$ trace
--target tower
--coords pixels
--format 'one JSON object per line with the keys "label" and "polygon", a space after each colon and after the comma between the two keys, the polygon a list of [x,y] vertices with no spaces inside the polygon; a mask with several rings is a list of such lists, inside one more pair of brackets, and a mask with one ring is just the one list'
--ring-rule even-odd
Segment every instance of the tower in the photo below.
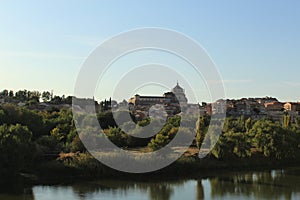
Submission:
{"label": "tower", "polygon": [[175,95],[177,98],[179,102],[180,103],[184,105],[186,105],[188,100],[187,99],[185,95],[185,92],[183,88],[179,86],[179,84],[177,80],[177,84],[172,90],[172,91]]}

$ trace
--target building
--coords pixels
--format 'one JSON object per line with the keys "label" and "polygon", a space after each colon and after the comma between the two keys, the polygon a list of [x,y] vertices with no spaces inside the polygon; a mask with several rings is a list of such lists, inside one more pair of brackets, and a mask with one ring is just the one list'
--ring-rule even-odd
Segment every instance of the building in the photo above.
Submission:
{"label": "building", "polygon": [[274,102],[270,102],[264,103],[265,107],[265,109],[267,116],[271,118],[276,121],[282,122],[284,111],[283,113],[284,109],[284,104],[280,102],[276,101],[272,101]]}
{"label": "building", "polygon": [[179,106],[179,103],[183,105],[187,105],[187,100],[184,89],[179,86],[178,82],[177,81],[177,85],[169,92],[164,93],[163,96],[141,96],[138,94],[137,94],[133,97],[129,99],[128,103],[133,105],[136,106],[150,106],[158,104],[165,104],[168,106]]}
{"label": "building", "polygon": [[266,110],[267,111],[283,111],[284,107],[284,104],[280,102],[276,101],[274,101],[272,102],[264,103]]}
{"label": "building", "polygon": [[226,114],[226,100],[220,99],[216,101],[217,102],[212,103],[212,114]]}
{"label": "building", "polygon": [[128,103],[130,103],[134,105],[135,106],[149,106],[157,104],[163,104],[165,100],[165,97],[163,96],[141,96],[137,94],[135,96],[130,99],[129,99]]}
{"label": "building", "polygon": [[177,83],[177,85],[169,92],[164,93],[162,96],[142,96],[138,94],[128,100],[128,103],[131,110],[139,111],[147,111],[152,107],[158,104],[163,105],[166,112],[169,116],[171,116],[179,113],[183,110],[181,109],[187,108],[187,103],[188,101],[185,94],[185,90]]}
{"label": "building", "polygon": [[185,90],[179,86],[178,81],[177,84],[171,91],[177,98],[178,102],[179,102],[183,105],[187,105],[188,100],[187,99],[185,95]]}
{"label": "building", "polygon": [[300,102],[288,102],[284,104],[284,109],[287,111],[299,112],[297,113],[300,114]]}

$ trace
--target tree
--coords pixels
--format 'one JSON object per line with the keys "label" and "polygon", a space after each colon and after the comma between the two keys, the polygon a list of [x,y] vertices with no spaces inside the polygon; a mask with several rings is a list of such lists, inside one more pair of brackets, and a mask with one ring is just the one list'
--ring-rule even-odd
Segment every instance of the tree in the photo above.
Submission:
{"label": "tree", "polygon": [[250,157],[251,155],[251,141],[248,139],[246,134],[239,132],[236,133],[231,131],[221,135],[220,138],[214,148],[213,147],[212,153],[216,158],[220,159],[233,158],[234,156],[240,158]]}
{"label": "tree", "polygon": [[279,159],[287,158],[295,155],[293,154],[295,153],[286,153],[289,152],[294,152],[297,148],[297,144],[291,139],[293,138],[291,134],[288,129],[284,129],[279,123],[275,123],[269,120],[260,120],[255,123],[249,133],[253,138],[253,143],[254,147],[266,157],[274,158]]}
{"label": "tree", "polygon": [[49,102],[51,99],[51,93],[48,91],[44,91],[42,94],[42,100],[45,102]]}
{"label": "tree", "polygon": [[66,104],[70,104],[71,106],[72,102],[72,98],[74,97],[70,96],[66,96],[68,97],[64,98],[64,103]]}
{"label": "tree", "polygon": [[60,96],[56,96],[56,94],[53,98],[52,97],[50,102],[53,104],[54,104],[58,105],[62,103],[62,98]]}
{"label": "tree", "polygon": [[52,136],[56,137],[58,141],[65,143],[67,141],[68,137],[68,136],[72,130],[76,128],[75,127],[71,110],[67,109],[61,109],[57,118],[56,119],[56,127],[51,130],[50,132]]}
{"label": "tree", "polygon": [[17,124],[17,123],[28,127],[30,131],[32,131],[33,136],[35,139],[44,134],[48,134],[50,132],[46,133],[44,131],[44,125],[42,116],[40,115],[36,112],[35,111],[24,108],[22,108],[12,104],[6,104],[2,106],[3,111],[5,112],[5,116],[3,120],[3,123],[10,124]]}
{"label": "tree", "polygon": [[237,128],[238,130],[236,131],[241,132],[245,132],[245,120],[244,115],[242,115],[238,118],[237,123]]}
{"label": "tree", "polygon": [[54,153],[58,153],[62,151],[62,144],[57,139],[57,138],[51,135],[50,136],[46,135],[39,137],[36,141],[37,146],[38,144],[39,149],[41,152],[41,154]]}
{"label": "tree", "polygon": [[3,90],[0,94],[0,96],[7,97],[8,97],[8,90],[4,89],[6,90]]}
{"label": "tree", "polygon": [[250,128],[251,130],[252,125],[252,121],[250,117],[246,120],[245,125],[246,132],[249,132]]}
{"label": "tree", "polygon": [[4,123],[6,116],[5,117],[5,113],[1,108],[0,110],[0,125],[2,125]]}
{"label": "tree", "polygon": [[232,151],[231,151],[233,148],[231,144],[230,143],[229,144],[225,135],[221,135],[218,140],[218,141],[211,151],[212,155],[218,159],[230,158],[232,154]]}
{"label": "tree", "polygon": [[150,144],[149,142],[148,147],[155,151],[156,150],[160,149],[160,148],[165,146],[169,141],[169,137],[162,134],[157,134],[155,138],[153,139],[151,139]]}
{"label": "tree", "polygon": [[203,142],[207,131],[207,127],[205,126],[205,122],[203,117],[202,117],[198,118],[198,119],[196,123],[196,144],[199,149],[201,148]]}
{"label": "tree", "polygon": [[16,99],[20,100],[21,101],[26,101],[27,99],[27,90],[20,90],[18,91],[17,91],[15,95]]}
{"label": "tree", "polygon": [[107,134],[106,134],[110,141],[114,143],[116,145],[120,147],[127,147],[129,143],[130,139],[130,136],[123,132],[120,128],[114,127],[109,127],[109,130]]}
{"label": "tree", "polygon": [[287,128],[288,127],[289,127],[291,123],[291,119],[290,114],[289,116],[286,112],[283,116],[283,127]]}
{"label": "tree", "polygon": [[71,152],[79,152],[77,151],[81,152],[85,152],[86,150],[85,146],[84,145],[78,135],[73,139],[73,140],[71,144],[71,147],[70,148]]}
{"label": "tree", "polygon": [[[154,138],[151,139],[149,145],[148,143],[148,147],[152,149],[152,150],[156,150],[167,145],[170,141],[177,133],[179,127],[173,126],[172,122],[174,122],[173,120],[168,120],[168,121],[160,131],[156,134]],[[175,118],[175,124],[176,122],[178,118]],[[171,119],[170,117],[169,119]]]}
{"label": "tree", "polygon": [[295,120],[295,124],[297,128],[300,128],[300,117],[296,117]]}
{"label": "tree", "polygon": [[12,98],[14,95],[14,94],[13,90],[10,90],[8,96]]}
{"label": "tree", "polygon": [[226,132],[232,131],[235,132],[244,132],[245,130],[245,120],[243,114],[241,117],[237,118],[230,117],[225,119],[225,121],[223,131]]}
{"label": "tree", "polygon": [[250,157],[251,155],[251,141],[247,136],[245,133],[239,132],[237,133],[226,133],[226,137],[228,138],[228,142],[230,142],[234,145],[233,146],[232,152],[237,156],[240,158]]}
{"label": "tree", "polygon": [[32,135],[31,131],[25,126],[18,124],[15,125],[4,125],[0,126],[0,153],[1,151],[0,158],[1,162],[0,163],[1,175],[7,175],[6,173],[12,175],[20,171],[27,165],[31,163],[34,154],[33,154],[31,141]]}
{"label": "tree", "polygon": [[100,150],[98,149],[108,147],[104,145],[104,140],[106,140],[104,133],[96,128],[92,127],[89,127],[82,130],[81,130],[79,136],[77,133],[72,141],[70,148],[71,151],[74,152],[80,151],[81,152],[86,152],[86,148],[88,148],[89,151]]}
{"label": "tree", "polygon": [[180,116],[173,116],[175,117],[168,118],[167,123],[167,124],[171,124],[172,125],[175,127],[179,127],[180,126],[181,118]]}
{"label": "tree", "polygon": [[98,120],[100,125],[102,129],[106,129],[110,127],[115,127],[117,126],[115,120],[114,122],[114,118],[112,112],[108,111],[106,112],[101,112],[98,114],[97,115]]}

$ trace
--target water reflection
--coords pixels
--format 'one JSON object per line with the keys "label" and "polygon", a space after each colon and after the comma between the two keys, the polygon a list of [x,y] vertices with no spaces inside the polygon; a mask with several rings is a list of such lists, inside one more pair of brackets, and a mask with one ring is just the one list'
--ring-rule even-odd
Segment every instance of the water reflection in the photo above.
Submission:
{"label": "water reflection", "polygon": [[202,180],[198,180],[197,182],[196,191],[196,200],[204,200],[204,189],[202,184]]}
{"label": "water reflection", "polygon": [[0,183],[0,200],[34,200],[33,192],[32,187],[25,184],[22,180],[18,179],[16,180],[12,180],[4,183]]}
{"label": "water reflection", "polygon": [[254,196],[254,199],[293,199],[292,197],[296,195],[298,200],[300,197],[299,193],[300,191],[300,174],[295,175],[291,174],[292,171],[277,170],[277,171],[262,172],[252,173],[234,174],[221,176],[210,179],[211,191],[212,197],[221,197],[230,195],[233,196],[242,196],[243,198],[252,199]]}
{"label": "water reflection", "polygon": [[0,191],[0,200],[13,200],[17,199],[32,200],[66,200],[70,199],[75,200],[91,200],[100,199],[111,200],[115,199],[130,200],[178,200],[184,199],[188,200],[219,199],[284,199],[288,200],[293,199],[300,199],[300,169],[284,170],[262,172],[246,173],[228,173],[210,178],[206,179],[192,180],[168,181],[148,181],[144,182],[126,181],[107,181],[81,182],[80,184],[51,186],[41,186],[27,187],[17,182],[10,187],[2,185]]}
{"label": "water reflection", "polygon": [[44,196],[52,196],[52,198],[57,200],[64,199],[86,200],[95,199],[127,199],[134,200],[132,199],[166,200],[170,200],[173,194],[175,189],[185,184],[185,181],[167,182],[142,182],[120,181],[99,181],[97,182],[87,182],[83,184],[75,184],[71,186],[37,186],[33,188],[34,194],[35,199],[45,199]]}
{"label": "water reflection", "polygon": [[171,195],[173,192],[173,187],[170,185],[165,184],[161,185],[157,184],[157,185],[150,187],[150,189],[149,196],[151,200],[159,200],[164,199],[169,200],[171,196]]}

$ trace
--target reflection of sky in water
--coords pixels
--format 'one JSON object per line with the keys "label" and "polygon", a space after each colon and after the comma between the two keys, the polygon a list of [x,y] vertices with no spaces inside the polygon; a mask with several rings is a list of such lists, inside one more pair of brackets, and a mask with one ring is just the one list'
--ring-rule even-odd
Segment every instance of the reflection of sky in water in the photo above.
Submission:
{"label": "reflection of sky in water", "polygon": [[104,191],[87,193],[83,193],[79,191],[75,191],[72,186],[60,186],[56,187],[46,186],[38,186],[33,188],[33,192],[34,194],[35,200],[86,200],[107,200],[111,199],[118,200],[123,200],[127,199],[136,200],[147,200],[148,198],[145,194],[145,192],[143,191],[136,190],[133,188],[127,190],[113,189],[108,190]]}
{"label": "reflection of sky in water", "polygon": [[276,199],[295,200],[300,199],[300,180],[299,178],[300,170],[293,169],[288,171],[284,170],[280,170],[264,172],[260,172],[228,173],[205,179],[193,180],[186,180],[153,182],[113,181],[82,182],[82,183],[69,186],[34,186],[31,193],[28,189],[21,188],[20,195],[15,194],[9,195],[0,193],[0,199],[11,200],[19,199],[28,200],[198,200],[202,199],[227,200],[238,200],[242,199],[249,200],[264,199],[271,200]]}

